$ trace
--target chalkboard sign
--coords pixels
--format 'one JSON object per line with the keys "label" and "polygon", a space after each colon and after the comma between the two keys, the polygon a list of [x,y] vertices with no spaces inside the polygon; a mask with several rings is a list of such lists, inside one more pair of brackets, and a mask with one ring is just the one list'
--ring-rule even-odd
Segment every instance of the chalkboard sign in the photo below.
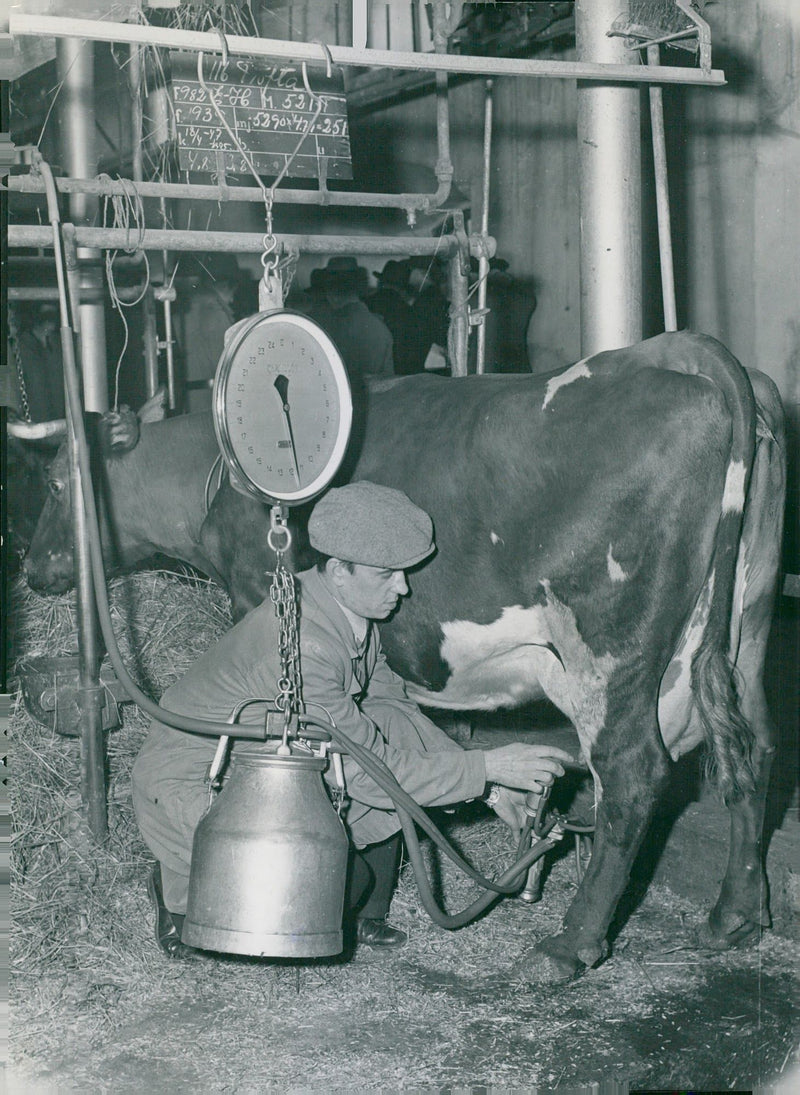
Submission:
{"label": "chalkboard sign", "polygon": [[[224,61],[204,58],[203,78],[221,112],[260,176],[276,176],[283,168],[315,115],[319,103],[305,89],[300,65],[274,64],[243,58]],[[170,52],[172,90],[181,170],[215,173],[220,169],[218,159],[221,152],[227,174],[250,174],[246,161],[226,130],[197,77],[197,54]],[[324,69],[307,66],[308,84],[324,101],[313,128],[293,159],[287,177],[301,177],[352,178],[346,96],[342,72],[335,68],[329,80]]]}

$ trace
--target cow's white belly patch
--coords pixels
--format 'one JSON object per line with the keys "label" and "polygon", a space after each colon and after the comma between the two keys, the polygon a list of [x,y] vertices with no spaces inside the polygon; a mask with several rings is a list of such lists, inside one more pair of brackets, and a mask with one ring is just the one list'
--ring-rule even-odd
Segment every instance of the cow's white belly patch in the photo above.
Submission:
{"label": "cow's white belly patch", "polygon": [[703,735],[702,729],[694,704],[691,686],[691,666],[693,657],[699,646],[705,630],[714,583],[713,572],[701,593],[681,637],[680,641],[660,684],[658,707],[658,719],[661,736],[666,748],[674,761],[701,743]]}
{"label": "cow's white belly patch", "polygon": [[486,625],[466,620],[447,621],[442,624],[444,638],[439,653],[452,672],[444,691],[432,692],[409,683],[408,692],[417,702],[430,706],[454,710],[485,710],[513,706],[546,696],[572,721],[578,733],[584,755],[590,760],[592,746],[606,719],[606,685],[617,661],[610,655],[596,656],[580,637],[573,611],[552,595],[548,582],[541,582],[547,596],[545,605],[525,608],[519,605],[505,607],[498,619]]}

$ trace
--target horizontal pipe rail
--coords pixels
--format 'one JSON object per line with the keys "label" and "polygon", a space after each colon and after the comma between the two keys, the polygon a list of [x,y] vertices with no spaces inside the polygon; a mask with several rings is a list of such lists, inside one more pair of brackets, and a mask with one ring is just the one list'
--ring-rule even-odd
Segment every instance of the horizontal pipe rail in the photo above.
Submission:
{"label": "horizontal pipe rail", "polygon": [[[720,85],[726,82],[721,69],[704,73],[699,69],[674,66],[636,66],[582,62],[489,57],[366,49],[270,39],[225,35],[228,55],[267,58],[288,63],[325,63],[327,53],[336,65],[436,71],[483,76],[516,75],[534,77],[588,80],[605,82]],[[8,22],[11,36],[75,37],[95,41],[141,44],[212,53],[221,53],[220,34],[85,19],[25,14],[13,8]]]}
{"label": "horizontal pipe rail", "polygon": [[[9,286],[7,290],[7,298],[9,302],[22,301],[59,301],[59,294],[57,286],[46,287],[40,286],[21,287],[17,286]],[[83,303],[97,303],[104,300],[104,293],[101,287],[80,287],[79,292],[79,300]]]}
{"label": "horizontal pipe rail", "polygon": [[[96,248],[157,250],[262,253],[264,248],[264,233],[216,232],[210,231],[147,229],[142,233],[124,229],[74,226],[75,245]],[[346,235],[293,235],[276,233],[275,238],[287,251],[320,254],[359,254],[421,256],[438,254],[447,258],[458,246],[457,237],[450,235],[439,237],[393,237]],[[7,233],[8,248],[27,247],[49,248],[52,244],[52,234],[47,227],[30,225],[9,225]],[[492,237],[471,236],[469,240],[470,252],[477,257],[485,251],[490,257],[495,254],[496,242]]]}
{"label": "horizontal pipe rail", "polygon": [[[128,196],[133,189],[143,198],[182,199],[216,201],[264,202],[264,190],[254,186],[221,186],[209,184],[174,183],[105,179],[84,179],[60,177],[55,179],[58,191],[67,194],[77,193],[101,196],[121,195]],[[434,194],[392,194],[320,190],[278,189],[271,195],[276,203],[416,210],[427,210],[432,206]],[[44,192],[44,182],[35,175],[8,176],[2,183],[9,191],[30,194]]]}

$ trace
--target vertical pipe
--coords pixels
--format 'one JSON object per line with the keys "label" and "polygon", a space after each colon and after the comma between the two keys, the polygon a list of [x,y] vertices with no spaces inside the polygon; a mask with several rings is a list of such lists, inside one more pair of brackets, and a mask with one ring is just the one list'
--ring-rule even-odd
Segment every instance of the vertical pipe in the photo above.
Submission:
{"label": "vertical pipe", "polygon": [[[133,139],[133,151],[132,172],[134,181],[140,182],[144,180],[143,157],[143,46],[131,44],[129,57],[130,71],[129,76],[132,101],[131,116]],[[147,398],[153,397],[158,385],[158,345],[155,301],[149,287],[142,301],[143,337],[143,351],[145,374],[145,390]]]}
{"label": "vertical pipe", "polygon": [[[57,246],[55,257],[61,307],[61,343],[65,366],[66,408],[68,427],[68,448],[74,560],[79,666],[78,704],[80,709],[81,793],[87,808],[89,828],[97,840],[104,839],[108,830],[107,819],[105,757],[102,722],[103,692],[99,679],[101,651],[90,556],[88,526],[83,496],[82,474],[79,462],[69,380],[75,373],[73,333],[69,324],[69,316],[76,314],[80,274],[77,250],[65,225],[64,254],[68,284],[64,282],[60,251]],[[57,240],[61,234],[57,219],[54,223],[54,234]],[[67,288],[71,306],[67,308]]]}
{"label": "vertical pipe", "polygon": [[468,277],[462,267],[465,256],[459,247],[451,255],[449,265],[450,325],[448,335],[448,352],[452,376],[466,376],[468,371],[468,334],[469,328],[468,305]]}
{"label": "vertical pipe", "polygon": [[82,477],[70,411],[68,406],[70,488],[73,519],[73,532],[75,548],[75,575],[79,661],[79,687],[78,700],[81,716],[80,728],[81,754],[81,788],[82,798],[87,807],[89,828],[96,839],[102,840],[107,832],[105,756],[102,721],[103,690],[99,682],[99,636],[89,555],[88,528],[82,493]]}
{"label": "vertical pipe", "polygon": [[[103,693],[99,682],[100,646],[89,551],[88,532],[72,410],[68,399],[70,485],[72,508],[79,664],[79,704],[81,715],[81,788],[91,832],[100,841],[107,835],[107,812],[102,709]],[[96,172],[94,132],[94,43],[67,38],[57,40],[57,67],[60,84],[61,155],[69,176],[91,178]],[[84,408],[99,413],[108,410],[108,395],[104,306],[102,302],[80,304],[73,309],[74,325],[80,329]],[[61,336],[65,378],[73,376],[75,353],[62,266],[61,239],[57,196],[49,167],[43,172],[48,188],[49,217],[53,226],[57,277],[61,302]],[[101,252],[87,248],[77,249],[70,245],[66,256],[72,284],[100,293],[103,285]],[[91,222],[97,210],[97,198],[76,194],[68,198],[72,222],[83,224]]]}
{"label": "vertical pipe", "polygon": [[[446,201],[449,195],[454,172],[450,150],[450,140],[448,78],[447,72],[436,72],[437,159],[435,169],[438,186],[433,208],[440,206]],[[448,24],[445,0],[435,0],[433,14],[434,18],[433,31],[434,51],[445,55],[448,51]]]}
{"label": "vertical pipe", "polygon": [[[641,188],[639,88],[578,81],[578,134],[580,202],[581,338],[583,355],[632,344],[642,338]],[[621,0],[575,0],[577,60],[637,65],[638,54],[626,49],[623,39],[607,37],[606,32],[620,12]]]}
{"label": "vertical pipe", "polygon": [[352,0],[352,44],[354,48],[362,49],[366,47],[367,39],[368,17],[368,0]]}
{"label": "vertical pipe", "polygon": [[155,302],[152,288],[148,287],[142,302],[143,334],[143,341],[145,368],[145,380],[146,394],[149,399],[157,390],[159,379],[157,326]]}
{"label": "vertical pipe", "polygon": [[[652,84],[649,89],[651,124],[659,245],[659,251],[665,331],[678,331],[674,276],[674,268],[671,235],[671,222],[662,87]],[[658,44],[647,47],[648,65],[660,65],[660,52]]]}
{"label": "vertical pipe", "polygon": [[[0,553],[0,695],[6,696],[9,664],[8,621],[8,539],[7,486],[8,482],[7,437],[6,425],[8,409],[4,403],[0,408],[0,542],[2,546]],[[0,314],[7,322],[7,253],[6,236],[8,220],[8,192],[4,185],[0,190]],[[10,104],[9,99],[9,83],[5,80],[0,82],[0,132],[9,133]],[[0,363],[6,368],[7,337],[5,333],[0,341]],[[6,806],[2,797],[2,816],[5,821]],[[5,785],[0,783],[0,794]],[[5,712],[0,712],[1,720]]]}
{"label": "vertical pipe", "polygon": [[132,100],[131,116],[133,145],[132,150],[132,171],[133,179],[137,181],[143,181],[144,177],[143,168],[143,144],[144,136],[143,113],[143,66],[142,62],[143,52],[143,47],[137,44],[131,44],[129,54],[129,84]]}
{"label": "vertical pipe", "polygon": [[[450,258],[448,273],[450,302],[450,324],[448,332],[448,353],[452,376],[466,376],[468,369],[468,347],[469,327],[468,304],[468,277],[462,270],[462,256],[457,248]],[[432,209],[447,201],[454,172],[450,154],[450,141],[448,79],[447,73],[436,71],[437,158],[435,169],[438,186]],[[448,45],[448,24],[446,0],[433,0],[433,40],[435,53],[446,54]],[[457,227],[460,214],[453,214]]]}
{"label": "vertical pipe", "polygon": [[166,295],[163,300],[164,312],[165,346],[167,373],[167,398],[169,410],[174,411],[176,407],[176,383],[173,348],[172,305],[172,299]]}
{"label": "vertical pipe", "polygon": [[[56,42],[58,77],[62,84],[59,99],[61,135],[61,155],[68,175],[79,178],[93,178],[96,172],[94,89],[94,43],[80,39],[62,38]],[[108,409],[107,359],[104,304],[95,302],[80,304],[81,354],[85,407],[87,411],[104,412]],[[103,285],[102,260],[101,252],[87,248],[79,248],[77,257],[82,260],[80,277],[81,285],[99,295]],[[98,204],[96,197],[75,194],[69,196],[70,220],[84,226],[94,220]]]}
{"label": "vertical pipe", "polygon": [[[162,253],[163,267],[163,287],[161,297],[163,301],[164,313],[164,325],[165,337],[164,341],[167,381],[167,399],[169,411],[175,411],[177,398],[173,338],[172,313],[172,303],[175,298],[175,291],[170,282],[170,271],[169,252],[165,249]],[[163,229],[167,229],[169,222],[167,212],[166,200],[163,196],[159,201]]]}
{"label": "vertical pipe", "polygon": [[[484,140],[483,147],[483,181],[481,227],[481,234],[484,240],[488,235],[488,227],[490,184],[492,124],[492,96],[493,80],[487,80],[485,86]],[[487,286],[488,275],[490,266],[488,258],[482,253],[479,259],[479,269],[478,308],[480,312],[486,308]],[[485,372],[486,331],[486,317],[483,316],[477,328],[477,344],[476,373],[481,374]]]}

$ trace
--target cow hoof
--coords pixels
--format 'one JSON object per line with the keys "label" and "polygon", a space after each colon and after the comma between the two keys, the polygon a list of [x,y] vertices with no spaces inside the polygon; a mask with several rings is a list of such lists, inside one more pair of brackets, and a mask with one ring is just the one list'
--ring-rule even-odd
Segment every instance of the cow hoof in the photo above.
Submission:
{"label": "cow hoof", "polygon": [[518,965],[516,971],[519,977],[533,984],[554,984],[566,982],[579,976],[587,966],[556,936],[542,941],[529,951]]}
{"label": "cow hoof", "polygon": [[698,933],[698,942],[701,947],[717,951],[725,951],[757,940],[759,934],[763,926],[752,920],[740,918],[737,924],[727,927],[721,927],[709,921],[702,925]]}
{"label": "cow hoof", "polygon": [[747,907],[740,904],[738,909],[734,904],[717,902],[699,933],[701,945],[719,951],[730,949],[757,938],[761,928],[768,928],[771,922],[768,910],[764,907],[759,909],[757,902]]}

